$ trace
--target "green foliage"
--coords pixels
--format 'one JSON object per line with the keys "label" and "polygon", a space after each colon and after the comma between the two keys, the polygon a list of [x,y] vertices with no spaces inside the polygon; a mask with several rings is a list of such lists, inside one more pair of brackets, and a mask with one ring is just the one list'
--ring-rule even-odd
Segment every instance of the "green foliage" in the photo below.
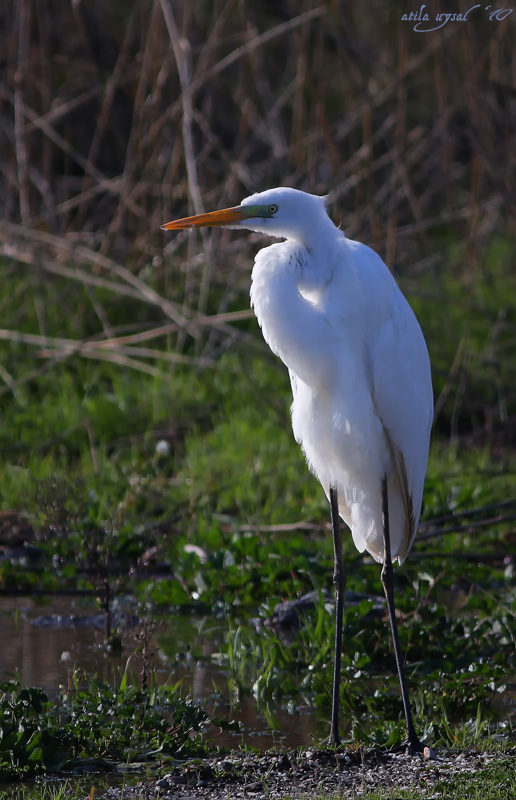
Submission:
{"label": "green foliage", "polygon": [[458,775],[448,779],[441,780],[435,787],[436,797],[448,800],[493,800],[513,797],[516,792],[516,768],[513,756],[498,761],[484,769],[476,771],[473,777],[469,774]]}
{"label": "green foliage", "polygon": [[[289,428],[289,381],[283,368],[266,353],[241,347],[226,353],[213,369],[176,368],[173,380],[144,377],[93,362],[60,365],[58,372],[40,375],[36,386],[24,383],[16,397],[2,396],[7,423],[1,431],[9,458],[0,464],[2,507],[19,509],[31,523],[40,560],[6,559],[0,564],[2,586],[45,588],[99,587],[116,569],[120,577],[110,579],[114,593],[121,584],[155,606],[186,611],[194,608],[228,616],[231,629],[221,655],[231,697],[253,693],[265,714],[272,719],[278,702],[295,708],[298,697],[317,709],[321,721],[327,721],[333,662],[333,616],[322,600],[305,628],[288,644],[264,623],[276,603],[321,586],[331,590],[332,549],[326,497],[307,469]],[[425,491],[422,534],[396,578],[396,600],[418,726],[432,742],[454,743],[474,731],[482,738],[503,722],[511,691],[506,675],[514,674],[516,592],[511,557],[515,544],[510,508],[493,520],[489,510],[471,518],[460,516],[511,499],[516,463],[512,451],[447,444],[436,435],[432,448]],[[389,746],[403,739],[402,712],[386,620],[370,614],[369,601],[347,609],[341,703],[350,738]],[[344,538],[349,590],[376,594],[381,591],[378,566],[357,555],[349,536]],[[155,546],[158,559],[171,565],[172,575],[159,579],[135,577],[145,552]],[[129,744],[113,735],[104,737],[105,756],[119,755]],[[85,741],[103,738],[86,714],[81,732]],[[32,733],[19,742],[21,765],[29,759]],[[170,455],[159,456],[154,447],[165,429]],[[34,764],[45,749],[44,742],[34,747]],[[251,615],[260,620],[258,629],[248,621]],[[282,528],[301,521],[306,527]],[[445,345],[442,335],[431,346]],[[437,525],[426,521],[448,517]]]}
{"label": "green foliage", "polygon": [[[504,715],[501,705],[502,698],[510,699],[512,690],[508,678],[516,668],[514,641],[516,629],[513,618],[508,627],[497,622],[507,617],[507,611],[499,605],[480,626],[477,617],[465,613],[458,619],[444,607],[436,604],[423,608],[400,626],[401,645],[407,656],[407,667],[417,726],[431,743],[455,747],[467,739],[478,742],[496,730]],[[327,715],[330,703],[333,663],[333,618],[321,600],[314,615],[308,616],[298,634],[276,632],[265,626],[256,630],[248,626],[229,631],[223,654],[230,675],[231,695],[246,693],[251,686],[259,707],[270,713],[273,705],[301,695],[306,703],[320,707]],[[340,705],[343,719],[354,741],[388,747],[399,745],[404,737],[403,712],[386,620],[371,614],[372,601],[364,600],[346,610]]]}
{"label": "green foliage", "polygon": [[[125,589],[156,608],[224,614],[231,631],[221,653],[231,697],[251,693],[271,720],[278,702],[295,710],[297,698],[317,708],[321,722],[327,721],[332,669],[333,616],[322,601],[307,626],[288,644],[264,623],[276,603],[319,587],[330,590],[333,558],[327,502],[291,434],[289,415],[290,389],[286,369],[261,345],[255,321],[238,322],[241,339],[210,364],[175,364],[155,358],[151,376],[96,359],[69,355],[41,368],[26,344],[7,340],[0,342],[3,368],[20,380],[0,395],[1,425],[0,508],[13,516],[12,537],[15,546],[20,523],[36,558],[17,550],[0,562],[0,585],[5,588],[52,589]],[[480,738],[506,720],[512,690],[507,677],[514,673],[516,593],[514,571],[514,506],[492,507],[512,500],[516,459],[501,424],[514,413],[512,337],[516,286],[507,239],[494,236],[479,253],[476,279],[463,266],[464,246],[448,231],[449,268],[420,273],[417,287],[406,273],[400,276],[428,338],[440,411],[433,439],[424,497],[421,534],[396,578],[396,599],[418,726],[433,741],[453,743],[475,730]],[[347,610],[341,703],[349,734],[359,741],[392,744],[402,739],[401,709],[386,620],[370,614],[368,602]],[[52,275],[36,299],[31,281],[3,264],[4,287],[19,298],[16,327],[36,336],[43,317],[48,335],[86,341],[97,332],[97,310],[83,286],[72,290],[68,281]],[[343,537],[350,590],[375,594],[381,591],[378,566],[358,555],[349,536]],[[123,328],[155,324],[134,298],[123,299],[100,290],[96,296],[106,316]],[[46,757],[45,741],[35,742],[30,731],[17,742],[20,765]],[[161,356],[173,355],[175,344],[166,338],[159,345]],[[214,311],[225,291],[216,283],[210,297]],[[182,353],[194,359],[199,345],[187,339]],[[120,753],[127,744],[114,738],[105,750]],[[235,294],[234,308],[247,307],[246,291]],[[153,559],[164,568],[165,577],[153,578]],[[165,438],[170,453],[157,453],[156,441]],[[6,548],[10,546],[10,525],[5,523]],[[63,315],[63,296],[70,301]],[[429,244],[438,246],[440,233]]]}
{"label": "green foliage", "polygon": [[203,709],[184,697],[179,686],[160,687],[144,692],[123,682],[118,690],[93,678],[85,689],[75,686],[64,691],[57,702],[52,702],[42,690],[31,688],[21,689],[16,681],[3,682],[0,687],[0,780],[27,778],[40,774],[85,769],[93,764],[99,769],[112,769],[119,763],[140,763],[170,756],[178,758],[206,753],[210,748],[202,743],[201,732],[210,722]]}
{"label": "green foliage", "polygon": [[55,764],[57,769],[66,759],[60,745],[59,737],[49,732],[41,721],[41,716],[48,702],[48,698],[41,689],[24,689],[18,691],[18,684],[12,681],[0,685],[1,698],[0,703],[0,780],[8,780],[14,777],[26,777],[39,772],[44,768],[44,764]]}

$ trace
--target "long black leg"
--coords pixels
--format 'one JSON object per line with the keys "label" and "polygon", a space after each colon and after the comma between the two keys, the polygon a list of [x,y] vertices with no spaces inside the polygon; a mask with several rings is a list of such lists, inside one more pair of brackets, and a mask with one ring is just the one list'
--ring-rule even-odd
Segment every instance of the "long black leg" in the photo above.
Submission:
{"label": "long black leg", "polygon": [[381,574],[381,578],[387,602],[389,618],[400,684],[406,722],[407,732],[406,744],[408,753],[422,752],[423,747],[417,735],[414,727],[400,644],[395,611],[393,577],[393,570],[391,554],[389,521],[388,498],[387,481],[385,477],[382,481],[382,505],[384,536],[384,561]]}
{"label": "long black leg", "polygon": [[338,495],[336,487],[330,487],[330,500],[334,553],[334,567],[333,580],[335,592],[336,608],[334,668],[332,710],[330,743],[339,747],[340,743],[339,726],[339,703],[343,624],[343,612],[346,581],[346,575],[343,558],[338,503]]}

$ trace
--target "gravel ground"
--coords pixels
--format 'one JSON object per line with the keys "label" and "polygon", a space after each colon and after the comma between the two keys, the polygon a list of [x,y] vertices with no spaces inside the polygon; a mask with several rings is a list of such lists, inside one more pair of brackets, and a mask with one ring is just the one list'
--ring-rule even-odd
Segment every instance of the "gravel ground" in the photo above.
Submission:
{"label": "gravel ground", "polygon": [[[387,792],[418,788],[428,796],[436,783],[458,775],[484,768],[502,756],[492,753],[440,751],[427,751],[425,756],[385,753],[372,748],[337,755],[328,751],[284,752],[254,755],[235,753],[223,758],[205,759],[179,765],[155,781],[146,781],[130,788],[125,786],[123,798],[151,798],[185,800],[249,798],[253,800],[275,800],[280,798],[305,799],[339,795],[357,797],[378,787]],[[110,800],[121,800],[121,790],[111,788],[103,797]]]}

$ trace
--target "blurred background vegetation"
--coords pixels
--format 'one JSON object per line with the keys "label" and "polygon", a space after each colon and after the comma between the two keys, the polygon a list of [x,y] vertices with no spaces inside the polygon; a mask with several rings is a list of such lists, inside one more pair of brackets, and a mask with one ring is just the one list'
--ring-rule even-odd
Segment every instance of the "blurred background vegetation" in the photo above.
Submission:
{"label": "blurred background vegetation", "polygon": [[[464,21],[436,22],[445,4],[427,2],[425,33],[403,18],[421,7],[404,2],[345,3],[340,0],[207,0],[19,1],[2,4],[1,17],[0,142],[0,411],[0,496],[5,532],[28,506],[36,482],[56,474],[96,490],[97,515],[111,532],[132,514],[148,534],[148,519],[168,520],[166,527],[205,535],[214,513],[243,524],[327,518],[325,501],[303,464],[289,430],[287,376],[263,343],[247,301],[252,255],[263,243],[259,236],[225,231],[165,235],[158,226],[175,217],[234,204],[252,192],[280,184],[330,196],[332,218],[352,237],[370,244],[386,260],[417,313],[430,347],[436,403],[434,446],[425,501],[426,517],[506,497],[514,472],[512,452],[516,414],[516,275],[514,249],[516,229],[516,12],[493,14],[495,7],[475,7]],[[171,455],[155,453],[158,439],[167,441]],[[493,475],[503,478],[498,498],[492,488]],[[454,12],[467,14],[469,3],[458,0]],[[452,476],[444,489],[436,474]]]}

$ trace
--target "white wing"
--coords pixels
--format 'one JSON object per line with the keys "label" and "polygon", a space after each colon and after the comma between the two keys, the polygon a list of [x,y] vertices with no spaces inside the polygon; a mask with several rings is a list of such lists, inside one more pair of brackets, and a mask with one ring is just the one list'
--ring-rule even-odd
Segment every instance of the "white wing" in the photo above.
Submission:
{"label": "white wing", "polygon": [[[389,481],[389,498],[397,527],[390,526],[394,550],[401,563],[408,553],[416,532],[419,520],[428,455],[433,412],[433,398],[429,357],[426,345],[420,326],[407,301],[397,287],[392,294],[387,317],[378,328],[376,335],[371,342],[369,353],[374,403],[385,430],[396,472]],[[400,530],[400,514],[403,510],[404,524]]]}

